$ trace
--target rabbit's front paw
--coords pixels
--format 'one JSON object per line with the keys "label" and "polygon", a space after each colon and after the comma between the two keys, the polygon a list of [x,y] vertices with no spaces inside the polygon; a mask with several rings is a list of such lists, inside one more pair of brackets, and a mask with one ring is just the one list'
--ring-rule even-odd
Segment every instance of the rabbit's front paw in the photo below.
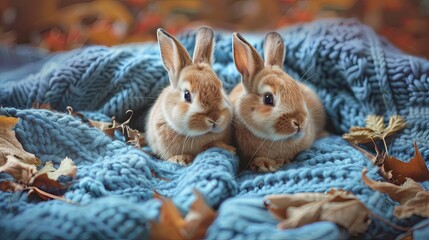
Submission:
{"label": "rabbit's front paw", "polygon": [[189,165],[193,160],[194,158],[194,156],[187,154],[183,154],[181,155],[175,155],[169,158],[168,161],[176,163],[183,166]]}
{"label": "rabbit's front paw", "polygon": [[252,171],[261,172],[273,172],[277,170],[283,166],[284,165],[284,161],[279,159],[275,160],[269,158],[263,157],[258,157],[256,158],[255,158],[251,161],[250,168]]}

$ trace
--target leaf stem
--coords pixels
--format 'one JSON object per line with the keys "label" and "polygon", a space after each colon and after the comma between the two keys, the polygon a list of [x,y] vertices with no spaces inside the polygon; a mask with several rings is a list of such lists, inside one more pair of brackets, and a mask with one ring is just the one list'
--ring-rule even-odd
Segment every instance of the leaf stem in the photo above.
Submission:
{"label": "leaf stem", "polygon": [[383,141],[387,156],[389,156],[388,148],[385,140],[385,138],[383,135],[382,140]]}

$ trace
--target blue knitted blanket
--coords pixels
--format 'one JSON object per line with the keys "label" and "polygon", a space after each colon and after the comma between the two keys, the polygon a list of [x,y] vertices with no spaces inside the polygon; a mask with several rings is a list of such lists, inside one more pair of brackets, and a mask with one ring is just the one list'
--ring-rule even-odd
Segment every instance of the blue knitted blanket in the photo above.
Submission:
{"label": "blue knitted blanket", "polygon": [[[26,193],[0,192],[0,238],[15,239],[51,238],[60,239],[147,239],[150,233],[150,221],[158,218],[161,203],[153,198],[154,191],[173,199],[176,206],[185,214],[195,199],[192,189],[200,191],[208,204],[218,210],[218,216],[207,232],[206,239],[336,239],[349,237],[343,229],[330,222],[320,222],[290,230],[276,229],[277,220],[263,207],[263,196],[270,194],[309,192],[324,192],[332,188],[340,188],[353,192],[370,210],[389,222],[406,227],[424,223],[422,218],[415,217],[399,220],[393,216],[393,207],[398,204],[385,195],[370,189],[361,181],[361,170],[368,167],[370,178],[378,180],[382,179],[375,167],[358,151],[341,138],[341,134],[348,131],[351,126],[363,125],[367,114],[390,116],[398,113],[407,120],[408,127],[388,142],[390,154],[407,161],[414,153],[413,142],[416,142],[425,160],[429,165],[429,61],[404,54],[374,33],[371,29],[353,20],[338,19],[321,21],[278,30],[285,39],[286,49],[285,69],[290,75],[311,85],[322,99],[329,118],[329,129],[333,134],[316,141],[311,148],[298,155],[294,162],[273,173],[260,174],[247,171],[237,175],[238,158],[232,154],[219,148],[212,148],[200,154],[190,166],[183,167],[154,158],[120,140],[113,140],[97,129],[89,127],[79,119],[65,113],[66,106],[71,106],[91,119],[109,121],[112,116],[124,120],[126,110],[131,109],[135,112],[133,126],[143,130],[145,114],[160,92],[168,83],[167,74],[162,65],[157,45],[153,43],[112,47],[94,46],[59,54],[45,54],[34,51],[0,48],[0,114],[21,118],[15,129],[18,139],[27,151],[33,153],[44,162],[53,161],[56,165],[66,156],[74,160],[78,167],[77,176],[65,194],[65,198],[78,202],[78,206],[55,200],[43,201],[28,197]],[[214,68],[228,92],[241,80],[234,66],[231,50],[231,34],[216,35]],[[380,219],[372,219],[369,230],[361,237],[387,239],[402,233]],[[195,32],[190,31],[179,38],[192,54]],[[245,35],[262,54],[263,35]],[[59,112],[31,109],[32,102],[48,103]],[[416,237],[426,238],[429,232],[427,227],[416,231]],[[8,178],[7,174],[0,174],[0,179]],[[429,190],[428,181],[421,184]]]}

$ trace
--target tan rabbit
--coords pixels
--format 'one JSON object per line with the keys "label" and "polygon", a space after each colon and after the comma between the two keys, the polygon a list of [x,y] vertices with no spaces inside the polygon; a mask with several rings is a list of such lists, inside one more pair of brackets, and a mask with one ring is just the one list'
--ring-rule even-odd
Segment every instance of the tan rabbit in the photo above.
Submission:
{"label": "tan rabbit", "polygon": [[265,63],[255,49],[238,33],[233,33],[233,53],[235,65],[242,77],[242,83],[236,86],[229,96],[234,108],[234,138],[239,156],[244,165],[252,170],[261,172],[274,171],[281,167],[286,163],[292,161],[297,154],[311,146],[317,134],[322,131],[325,123],[325,113],[321,102],[316,93],[305,85],[295,80],[283,71],[283,65],[285,53],[285,49],[282,37],[276,31],[266,34],[264,46]]}
{"label": "tan rabbit", "polygon": [[184,165],[189,164],[197,154],[210,147],[222,147],[232,151],[236,150],[228,145],[231,137],[232,106],[223,90],[222,83],[211,67],[214,47],[214,35],[212,29],[203,26],[197,33],[193,59],[179,41],[162,29],[158,29],[157,34],[162,61],[169,75],[170,85],[164,89],[157,99],[149,114],[146,125],[146,135],[147,141],[153,152],[161,158]]}

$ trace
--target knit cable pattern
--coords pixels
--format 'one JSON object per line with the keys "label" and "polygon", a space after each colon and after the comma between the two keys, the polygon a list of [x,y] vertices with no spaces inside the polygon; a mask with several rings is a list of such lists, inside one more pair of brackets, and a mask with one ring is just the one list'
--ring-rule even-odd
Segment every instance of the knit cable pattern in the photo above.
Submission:
{"label": "knit cable pattern", "polygon": [[[168,85],[167,74],[162,65],[156,44],[150,43],[114,47],[110,48],[94,46],[54,55],[34,58],[34,62],[0,73],[0,114],[21,118],[15,129],[18,139],[26,150],[33,153],[44,162],[52,161],[57,165],[66,156],[72,158],[78,166],[78,173],[65,194],[66,198],[76,202],[77,206],[58,201],[44,202],[21,193],[0,192],[0,236],[4,238],[24,239],[33,238],[99,239],[112,238],[124,239],[147,238],[150,233],[150,220],[158,219],[160,202],[152,198],[154,190],[170,198],[184,214],[195,199],[191,191],[196,188],[211,206],[218,210],[219,215],[207,233],[207,239],[295,239],[304,237],[310,239],[330,239],[347,238],[348,234],[333,223],[321,222],[290,230],[280,230],[276,228],[277,221],[266,210],[261,201],[266,194],[309,192],[325,192],[334,187],[351,191],[372,211],[386,220],[401,226],[412,226],[421,222],[421,218],[415,217],[399,220],[393,216],[394,202],[386,195],[373,191],[364,185],[360,175],[363,168],[367,166],[371,179],[382,180],[376,168],[361,154],[338,136],[354,125],[363,125],[368,114],[378,114],[387,118],[397,113],[406,118],[408,127],[388,142],[389,153],[405,161],[414,155],[413,141],[416,142],[427,164],[429,159],[429,61],[402,53],[367,27],[354,20],[335,19],[294,26],[278,30],[284,38],[286,47],[285,69],[290,75],[314,88],[322,100],[329,118],[328,129],[334,134],[316,141],[311,148],[299,154],[294,162],[273,173],[259,174],[248,171],[237,174],[238,158],[228,152],[217,148],[210,149],[200,154],[190,166],[184,167],[154,158],[118,139],[112,140],[96,129],[88,127],[81,120],[65,114],[65,107],[70,106],[92,119],[107,120],[114,116],[123,121],[129,108],[135,112],[133,127],[143,130],[146,113],[162,89]],[[241,80],[233,62],[230,34],[216,34],[215,61],[213,67],[228,92]],[[392,238],[401,232],[374,218],[363,238]],[[190,31],[178,37],[191,54],[195,43],[195,30]],[[50,103],[58,112],[30,109],[33,102]],[[262,53],[263,35],[244,36]],[[417,235],[423,238],[428,230],[421,229]],[[0,174],[0,179],[10,179],[6,174]],[[424,188],[429,189],[429,182],[422,182]]]}

